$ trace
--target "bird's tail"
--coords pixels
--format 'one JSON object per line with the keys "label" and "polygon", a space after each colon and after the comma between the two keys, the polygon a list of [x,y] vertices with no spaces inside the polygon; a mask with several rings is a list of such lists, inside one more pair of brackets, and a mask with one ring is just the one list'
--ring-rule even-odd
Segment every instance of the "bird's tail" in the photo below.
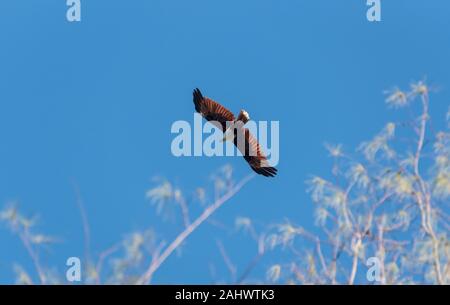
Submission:
{"label": "bird's tail", "polygon": [[274,167],[269,166],[265,167],[255,167],[251,166],[252,169],[257,173],[266,177],[275,177],[277,174],[277,169]]}

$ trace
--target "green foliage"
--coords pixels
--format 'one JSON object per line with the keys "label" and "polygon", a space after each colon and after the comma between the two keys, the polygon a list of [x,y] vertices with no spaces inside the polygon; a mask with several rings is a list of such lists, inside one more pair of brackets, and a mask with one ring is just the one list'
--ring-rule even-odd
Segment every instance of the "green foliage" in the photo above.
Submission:
{"label": "green foliage", "polygon": [[405,92],[397,88],[389,92],[385,103],[395,108],[421,106],[421,112],[417,119],[409,123],[389,123],[372,140],[362,143],[354,154],[347,154],[340,145],[326,145],[334,164],[331,177],[327,178],[316,176],[307,181],[309,193],[316,208],[315,221],[322,233],[316,236],[299,227],[286,224],[271,239],[271,245],[302,244],[308,241],[313,243],[313,248],[296,256],[290,267],[285,270],[286,281],[293,283],[332,283],[369,283],[366,277],[368,257],[377,257],[380,262],[380,284],[422,283],[437,284],[450,283],[449,199],[450,193],[450,134],[448,129],[432,134],[428,127],[430,123],[428,86],[423,82],[412,84],[410,91]]}

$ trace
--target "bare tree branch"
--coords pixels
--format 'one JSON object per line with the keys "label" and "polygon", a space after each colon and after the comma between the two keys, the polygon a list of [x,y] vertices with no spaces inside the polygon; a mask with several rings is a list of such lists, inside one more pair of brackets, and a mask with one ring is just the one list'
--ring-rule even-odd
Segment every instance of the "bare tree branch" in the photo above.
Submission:
{"label": "bare tree branch", "polygon": [[248,176],[234,186],[222,196],[217,199],[214,203],[206,208],[200,216],[196,219],[169,244],[162,253],[162,254],[152,261],[146,271],[137,282],[137,284],[148,284],[151,280],[154,273],[161,265],[172,253],[176,249],[182,244],[185,239],[189,236],[207,219],[219,208],[227,201],[231,198],[247,183],[255,176],[253,174]]}

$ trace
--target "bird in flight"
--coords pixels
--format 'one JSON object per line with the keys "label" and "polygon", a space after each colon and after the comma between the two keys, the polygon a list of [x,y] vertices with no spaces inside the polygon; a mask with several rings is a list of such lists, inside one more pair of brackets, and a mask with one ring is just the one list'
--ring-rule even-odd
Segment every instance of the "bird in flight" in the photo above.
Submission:
{"label": "bird in flight", "polygon": [[234,117],[233,113],[218,103],[209,98],[202,95],[201,91],[198,88],[193,91],[193,101],[195,106],[195,110],[200,114],[208,121],[212,123],[217,127],[221,129],[224,134],[223,140],[231,140],[242,154],[245,160],[256,173],[268,177],[274,177],[277,173],[277,169],[269,165],[267,158],[261,150],[260,146],[256,139],[244,125],[246,123],[251,119],[245,110],[241,110],[237,118]]}

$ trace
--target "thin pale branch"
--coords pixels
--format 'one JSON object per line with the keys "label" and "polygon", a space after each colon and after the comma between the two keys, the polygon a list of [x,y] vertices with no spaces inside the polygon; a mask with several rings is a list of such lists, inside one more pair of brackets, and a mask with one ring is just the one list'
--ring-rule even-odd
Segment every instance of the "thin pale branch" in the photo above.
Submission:
{"label": "thin pale branch", "polygon": [[154,273],[175,250],[206,220],[219,208],[226,202],[230,199],[246,184],[254,177],[253,173],[252,175],[248,176],[241,181],[233,187],[222,196],[216,200],[213,204],[207,207],[200,216],[196,219],[177,236],[165,249],[156,259],[151,262],[146,271],[142,276],[137,282],[137,284],[148,284],[151,280]]}
{"label": "thin pale branch", "polygon": [[84,204],[78,184],[74,181],[72,181],[73,188],[76,196],[76,203],[79,210],[82,222],[83,231],[84,237],[85,257],[88,262],[91,258],[90,253],[91,255],[90,249],[91,239],[90,228],[86,210],[85,209]]}
{"label": "thin pale branch", "polygon": [[219,249],[221,255],[224,261],[226,266],[230,273],[232,278],[232,281],[234,281],[236,277],[237,269],[235,265],[232,262],[226,251],[226,250],[223,244],[220,240],[216,240],[218,241],[216,242]]}
{"label": "thin pale branch", "polygon": [[46,279],[42,266],[41,266],[38,254],[36,253],[31,245],[30,241],[28,237],[28,233],[25,231],[21,232],[18,232],[19,237],[27,251],[31,259],[36,270],[41,284],[46,284]]}

